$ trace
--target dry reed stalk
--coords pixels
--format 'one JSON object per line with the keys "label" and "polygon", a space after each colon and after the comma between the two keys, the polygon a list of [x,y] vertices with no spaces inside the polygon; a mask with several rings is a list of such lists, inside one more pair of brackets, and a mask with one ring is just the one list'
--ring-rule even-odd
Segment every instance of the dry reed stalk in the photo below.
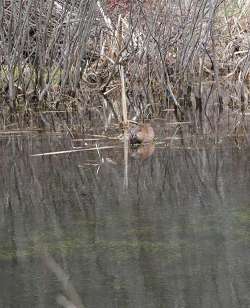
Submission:
{"label": "dry reed stalk", "polygon": [[120,140],[120,137],[113,137],[109,136],[99,135],[93,134],[95,135],[87,134],[87,136],[89,136],[105,139],[116,140]]}
{"label": "dry reed stalk", "polygon": [[86,166],[94,166],[95,167],[101,165],[98,163],[85,163],[82,165],[78,165],[79,168],[84,168]]}
{"label": "dry reed stalk", "polygon": [[14,130],[4,131],[0,131],[0,135],[11,135],[16,134],[14,135],[19,134],[27,134],[41,132],[41,129],[32,129],[28,130]]}
{"label": "dry reed stalk", "polygon": [[100,2],[101,1],[97,1],[97,6],[105,22],[107,27],[112,31],[113,31],[112,22],[111,24],[111,19],[106,15]]}
{"label": "dry reed stalk", "polygon": [[[69,150],[60,151],[50,152],[49,152],[34,154],[29,155],[32,157],[50,156],[55,155],[68,154],[78,152],[91,151],[95,151],[98,149],[95,147],[93,148],[85,148]],[[98,148],[100,150],[109,149],[122,148],[119,146],[103,146]]]}
{"label": "dry reed stalk", "polygon": [[124,127],[128,127],[127,110],[127,105],[126,94],[125,85],[124,70],[123,66],[120,66],[120,70],[121,84],[121,89],[122,105],[123,122]]}
{"label": "dry reed stalk", "polygon": [[182,125],[191,124],[193,123],[189,121],[183,122],[185,121],[181,122],[179,121],[177,122],[173,122],[165,123],[165,125]]}

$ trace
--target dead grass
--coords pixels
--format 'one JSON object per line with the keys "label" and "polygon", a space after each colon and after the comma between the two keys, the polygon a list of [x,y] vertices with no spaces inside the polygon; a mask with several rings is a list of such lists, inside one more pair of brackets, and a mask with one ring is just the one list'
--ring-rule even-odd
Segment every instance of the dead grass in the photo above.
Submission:
{"label": "dead grass", "polygon": [[[243,113],[249,111],[250,74],[249,69],[250,62],[249,33],[250,18],[248,12],[249,2],[215,1],[212,7],[205,1],[194,6],[192,0],[182,3],[170,1],[132,2],[126,7],[114,7],[110,10],[110,1],[97,3],[97,7],[90,1],[79,1],[76,7],[51,1],[34,8],[34,0],[29,0],[22,14],[18,13],[16,4],[6,7],[1,21],[6,25],[7,37],[1,36],[0,56],[2,61],[0,78],[2,106],[0,124],[2,129],[6,123],[16,121],[22,128],[46,125],[55,129],[65,127],[65,123],[73,129],[93,126],[96,121],[102,128],[107,129],[115,123],[127,122],[127,119],[139,120],[150,117],[166,117],[167,110],[174,109],[178,121],[189,121],[187,112],[208,114],[215,111],[215,104],[219,111],[230,108]],[[13,17],[15,27],[11,29],[7,17]],[[42,111],[55,112],[53,116],[49,114],[40,116]],[[12,37],[14,46],[9,46]],[[39,19],[33,19],[41,12]],[[33,120],[37,117],[43,120]]]}

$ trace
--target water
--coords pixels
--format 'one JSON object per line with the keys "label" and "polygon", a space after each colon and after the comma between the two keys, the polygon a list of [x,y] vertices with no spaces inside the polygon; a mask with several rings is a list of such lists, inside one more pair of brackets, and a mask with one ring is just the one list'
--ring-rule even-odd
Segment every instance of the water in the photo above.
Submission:
{"label": "water", "polygon": [[73,285],[85,308],[121,307],[208,308],[250,307],[250,148],[246,145],[239,148],[233,144],[205,145],[198,147],[176,147],[161,149],[156,148],[153,155],[144,160],[128,158],[128,189],[124,187],[123,149],[101,150],[102,163],[96,151],[43,157],[30,157],[32,153],[70,149],[69,138],[57,136],[2,137],[0,144],[1,165],[0,196],[0,307],[60,307],[59,302],[70,298],[69,290],[63,288],[62,280],[55,275],[55,268],[49,261],[56,262]]}

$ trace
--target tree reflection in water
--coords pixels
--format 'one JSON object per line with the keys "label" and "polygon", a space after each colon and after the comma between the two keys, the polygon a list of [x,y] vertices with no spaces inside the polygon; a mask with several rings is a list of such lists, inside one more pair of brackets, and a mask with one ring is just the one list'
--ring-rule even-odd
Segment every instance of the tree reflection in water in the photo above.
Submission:
{"label": "tree reflection in water", "polygon": [[249,294],[250,282],[249,261],[250,218],[249,207],[250,193],[249,146],[239,148],[229,145],[219,146],[214,145],[191,148],[184,147],[160,149],[149,147],[144,153],[140,147],[133,156],[140,159],[129,159],[127,192],[123,188],[123,152],[108,150],[102,154],[117,164],[104,163],[98,174],[93,167],[80,168],[84,162],[98,160],[97,153],[78,153],[49,157],[30,157],[30,153],[68,148],[69,142],[66,138],[42,137],[11,138],[1,141],[1,182],[0,186],[1,204],[0,260],[1,264],[0,307],[55,307],[56,296],[62,292],[60,284],[44,264],[34,248],[35,244],[44,243],[55,260],[63,269],[73,283],[85,307],[248,307],[250,303]]}

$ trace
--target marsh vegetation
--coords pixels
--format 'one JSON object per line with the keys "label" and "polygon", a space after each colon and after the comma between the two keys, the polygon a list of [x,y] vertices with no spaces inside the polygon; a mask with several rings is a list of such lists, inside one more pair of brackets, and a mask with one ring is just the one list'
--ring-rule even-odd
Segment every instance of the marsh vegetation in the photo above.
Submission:
{"label": "marsh vegetation", "polygon": [[[195,127],[200,127],[200,120],[210,121],[210,117],[218,116],[223,111],[232,111],[235,117],[232,126],[246,128],[244,113],[248,113],[250,80],[249,69],[249,1],[194,1],[153,1],[117,1],[113,0],[99,1],[90,0],[62,1],[14,0],[16,1],[3,1],[0,10],[1,33],[0,55],[1,67],[0,82],[1,118],[0,123],[1,129],[42,127],[46,129],[61,130],[67,127],[81,132],[95,125],[107,129],[115,124],[123,122],[121,86],[124,81],[128,119],[163,118],[169,121],[174,113],[178,121],[191,120]],[[210,132],[216,128],[211,123]],[[125,74],[122,80],[121,71]]]}
{"label": "marsh vegetation", "polygon": [[249,150],[250,32],[250,1],[234,0],[48,0],[0,0],[0,170],[2,175],[0,184],[0,307],[55,307],[55,303],[64,308],[101,307],[205,307],[249,307],[249,244],[250,240],[249,205]]}

